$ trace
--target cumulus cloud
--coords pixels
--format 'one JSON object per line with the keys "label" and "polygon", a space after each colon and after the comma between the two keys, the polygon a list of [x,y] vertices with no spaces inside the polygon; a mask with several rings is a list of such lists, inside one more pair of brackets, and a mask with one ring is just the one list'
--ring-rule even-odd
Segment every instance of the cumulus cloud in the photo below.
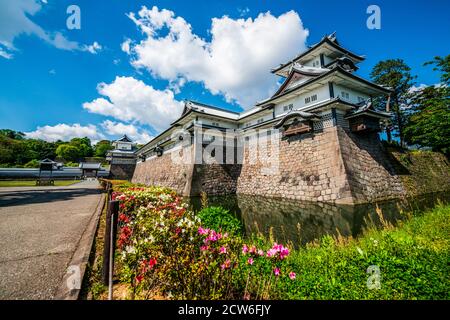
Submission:
{"label": "cumulus cloud", "polygon": [[99,43],[95,41],[92,45],[85,45],[84,47],[85,51],[87,51],[93,54],[97,54],[102,48],[102,47]]}
{"label": "cumulus cloud", "polygon": [[0,56],[9,59],[13,58],[13,52],[17,50],[14,44],[14,39],[23,34],[36,36],[53,46],[59,49],[72,51],[73,50],[85,51],[95,53],[102,47],[96,42],[91,45],[82,45],[77,42],[68,40],[60,31],[47,31],[30,19],[30,17],[35,15],[42,9],[42,5],[47,3],[43,1],[29,0],[2,0],[0,3]]}
{"label": "cumulus cloud", "polygon": [[419,91],[421,91],[427,87],[429,86],[425,84],[419,84],[418,86],[414,85],[409,89],[409,93],[415,93]]}
{"label": "cumulus cloud", "polygon": [[128,13],[129,17],[144,34],[144,39],[135,43],[128,39],[122,44],[122,50],[131,55],[132,64],[138,68],[145,68],[153,75],[179,85],[186,81],[202,83],[212,94],[223,94],[228,102],[236,102],[244,107],[249,107],[259,100],[271,95],[276,89],[276,77],[269,73],[271,68],[290,59],[306,48],[305,42],[309,32],[305,29],[297,12],[289,11],[277,17],[268,12],[259,14],[255,19],[232,19],[226,16],[219,18],[213,18],[210,30],[211,40],[208,41],[193,33],[191,25],[182,17],[176,16],[174,12],[164,9],[160,10],[155,6],[151,9],[144,7],[137,13]]}
{"label": "cumulus cloud", "polygon": [[93,143],[105,138],[104,134],[101,133],[96,126],[91,124],[84,126],[77,123],[75,124],[67,124],[61,123],[54,126],[47,125],[42,127],[38,127],[35,131],[25,133],[28,138],[40,139],[52,142],[59,140],[68,141],[73,138],[77,137],[81,138],[86,137],[90,138]]}
{"label": "cumulus cloud", "polygon": [[142,124],[150,125],[158,131],[164,129],[174,120],[180,116],[183,107],[183,103],[175,99],[174,94],[171,90],[157,90],[141,81],[131,77],[116,77],[114,81],[110,84],[100,83],[97,88],[98,93],[103,96],[92,101],[83,104],[83,108],[90,112],[112,117],[121,121],[129,122],[133,121]]}
{"label": "cumulus cloud", "polygon": [[107,134],[111,136],[114,136],[118,138],[125,134],[135,142],[140,144],[144,144],[150,141],[153,137],[145,130],[139,128],[132,124],[126,124],[118,122],[114,122],[109,120],[106,120],[101,124]]}

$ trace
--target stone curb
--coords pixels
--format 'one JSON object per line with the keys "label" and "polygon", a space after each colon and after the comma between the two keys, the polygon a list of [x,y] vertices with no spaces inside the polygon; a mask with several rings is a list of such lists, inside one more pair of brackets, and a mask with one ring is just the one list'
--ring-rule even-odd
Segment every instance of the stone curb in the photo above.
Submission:
{"label": "stone curb", "polygon": [[[54,299],[57,300],[77,300],[81,291],[81,288],[92,248],[93,242],[95,237],[97,226],[105,205],[105,194],[102,193],[95,212],[91,218],[81,237],[73,254],[70,262],[68,265],[67,271],[63,277]],[[79,285],[75,286],[80,288],[71,289],[69,286],[69,281],[74,277],[79,277],[76,281]]]}

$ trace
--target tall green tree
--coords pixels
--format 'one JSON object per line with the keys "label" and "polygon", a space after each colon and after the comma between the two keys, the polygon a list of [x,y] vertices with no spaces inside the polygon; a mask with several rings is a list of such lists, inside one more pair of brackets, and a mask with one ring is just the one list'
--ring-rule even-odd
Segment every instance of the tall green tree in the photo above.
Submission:
{"label": "tall green tree", "polygon": [[441,85],[435,86],[429,86],[421,90],[417,91],[411,100],[412,111],[405,126],[405,139],[408,144],[417,144],[424,147],[429,147],[436,151],[444,152],[447,156],[450,155],[450,60],[450,54],[445,57],[435,57],[433,61],[427,62],[424,65],[434,65],[433,70],[440,72]]}
{"label": "tall green tree", "polygon": [[101,140],[95,145],[94,150],[94,156],[99,157],[105,157],[107,152],[108,151],[114,148],[112,147],[111,142],[112,141],[106,140]]}
{"label": "tall green tree", "polygon": [[10,129],[0,129],[0,135],[2,135],[7,137],[11,139],[19,140],[23,140],[25,138],[25,134],[21,132],[12,130]]}
{"label": "tall green tree", "polygon": [[57,156],[62,158],[67,161],[73,162],[77,162],[83,157],[82,152],[79,148],[70,144],[60,144],[56,150],[56,152]]}
{"label": "tall green tree", "polygon": [[450,86],[450,54],[444,57],[437,56],[431,61],[426,62],[424,65],[434,65],[433,70],[441,73],[441,78],[440,76],[441,83],[447,86]]}
{"label": "tall green tree", "polygon": [[91,157],[93,154],[93,149],[91,145],[91,141],[89,138],[85,137],[83,138],[75,138],[71,139],[69,144],[74,147],[78,149],[80,153],[80,157]]}
{"label": "tall green tree", "polygon": [[[394,131],[396,136],[400,137],[400,144],[404,146],[404,128],[406,121],[409,104],[411,96],[410,91],[416,77],[412,75],[410,67],[401,59],[388,59],[377,63],[374,67],[370,75],[371,79],[376,83],[383,86],[390,87],[393,91],[390,96],[390,111],[394,112],[390,124],[388,124],[386,129],[388,141],[391,141],[391,131]],[[385,108],[387,102],[387,98],[383,98],[378,101],[378,108]]]}

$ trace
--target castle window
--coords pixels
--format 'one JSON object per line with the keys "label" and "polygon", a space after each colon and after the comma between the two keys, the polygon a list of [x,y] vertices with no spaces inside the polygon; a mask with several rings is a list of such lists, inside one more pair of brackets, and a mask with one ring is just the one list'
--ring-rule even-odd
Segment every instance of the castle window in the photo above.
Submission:
{"label": "castle window", "polygon": [[284,111],[292,110],[293,108],[293,104],[288,104],[290,105],[285,105],[283,108]]}
{"label": "castle window", "polygon": [[305,104],[307,104],[311,102],[313,102],[317,100],[317,94],[315,94],[313,95],[305,98]]}
{"label": "castle window", "polygon": [[218,127],[220,126],[218,122],[212,122],[212,125]]}
{"label": "castle window", "polygon": [[341,97],[346,100],[349,100],[349,93],[344,91],[341,92]]}
{"label": "castle window", "polygon": [[257,120],[258,125],[259,124],[263,122],[264,122],[264,118],[261,118]]}

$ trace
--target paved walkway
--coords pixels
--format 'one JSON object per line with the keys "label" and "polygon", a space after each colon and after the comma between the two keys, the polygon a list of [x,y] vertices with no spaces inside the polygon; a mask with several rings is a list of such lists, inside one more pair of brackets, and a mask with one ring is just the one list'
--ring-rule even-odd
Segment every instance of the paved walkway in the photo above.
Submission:
{"label": "paved walkway", "polygon": [[61,283],[73,254],[82,235],[95,212],[101,197],[97,181],[84,181],[71,186],[61,187],[42,187],[0,188],[0,299],[53,299]]}

